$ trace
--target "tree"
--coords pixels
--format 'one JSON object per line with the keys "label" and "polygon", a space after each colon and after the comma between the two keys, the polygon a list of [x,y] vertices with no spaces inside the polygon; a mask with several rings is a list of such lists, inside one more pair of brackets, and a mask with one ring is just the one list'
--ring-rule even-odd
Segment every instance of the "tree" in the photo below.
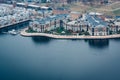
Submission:
{"label": "tree", "polygon": [[85,35],[90,35],[89,32],[85,31],[87,32],[84,32]]}

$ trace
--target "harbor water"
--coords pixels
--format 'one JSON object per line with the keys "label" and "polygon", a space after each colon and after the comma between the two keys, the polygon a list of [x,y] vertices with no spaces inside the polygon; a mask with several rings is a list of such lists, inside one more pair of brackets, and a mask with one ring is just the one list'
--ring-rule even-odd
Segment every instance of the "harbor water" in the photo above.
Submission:
{"label": "harbor water", "polygon": [[0,80],[120,80],[120,53],[120,39],[102,40],[62,40],[52,39],[37,37],[23,37],[19,35],[15,35],[15,36],[8,34],[0,34]]}

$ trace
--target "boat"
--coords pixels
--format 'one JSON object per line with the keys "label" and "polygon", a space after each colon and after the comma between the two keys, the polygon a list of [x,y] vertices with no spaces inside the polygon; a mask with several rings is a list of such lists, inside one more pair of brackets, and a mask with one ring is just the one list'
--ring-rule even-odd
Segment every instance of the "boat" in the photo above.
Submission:
{"label": "boat", "polygon": [[8,34],[8,32],[1,32],[4,34]]}
{"label": "boat", "polygon": [[8,31],[8,33],[13,35],[17,35],[17,31],[16,33],[15,29],[14,29],[10,31]]}

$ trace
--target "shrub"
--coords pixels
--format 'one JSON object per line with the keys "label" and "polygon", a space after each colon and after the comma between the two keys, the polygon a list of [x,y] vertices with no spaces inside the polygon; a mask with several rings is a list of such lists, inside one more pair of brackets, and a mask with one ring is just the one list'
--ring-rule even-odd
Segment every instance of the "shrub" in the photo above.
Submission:
{"label": "shrub", "polygon": [[84,32],[85,35],[90,35],[89,32],[85,31],[87,32]]}

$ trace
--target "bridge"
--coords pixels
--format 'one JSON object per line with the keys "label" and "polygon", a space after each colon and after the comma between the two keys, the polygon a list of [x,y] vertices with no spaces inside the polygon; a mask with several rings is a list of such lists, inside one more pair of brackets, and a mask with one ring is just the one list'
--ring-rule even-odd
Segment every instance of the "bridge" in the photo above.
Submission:
{"label": "bridge", "polygon": [[21,26],[22,28],[22,25],[26,25],[29,24],[30,19],[25,19],[27,20],[24,20],[12,23],[7,25],[1,26],[0,27],[0,32],[8,31],[10,29],[17,28],[15,27]]}

